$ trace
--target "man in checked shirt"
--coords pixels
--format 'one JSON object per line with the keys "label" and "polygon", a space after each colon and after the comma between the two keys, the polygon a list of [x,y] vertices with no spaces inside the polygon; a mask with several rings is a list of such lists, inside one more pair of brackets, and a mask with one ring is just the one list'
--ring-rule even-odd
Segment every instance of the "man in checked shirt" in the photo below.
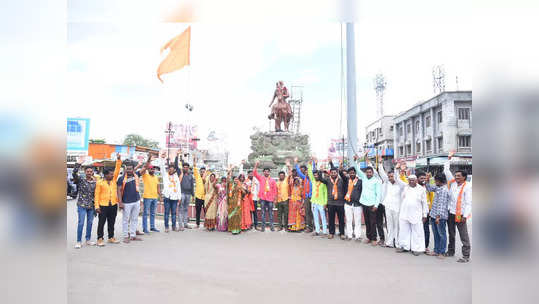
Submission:
{"label": "man in checked shirt", "polygon": [[[430,211],[430,218],[434,239],[434,252],[428,252],[427,255],[436,256],[443,260],[446,249],[447,242],[446,227],[448,216],[448,205],[451,198],[447,185],[445,174],[439,173],[435,177],[436,187],[426,182],[425,186],[428,192],[434,192],[435,194],[431,210]],[[427,172],[427,180],[430,180],[431,175]]]}

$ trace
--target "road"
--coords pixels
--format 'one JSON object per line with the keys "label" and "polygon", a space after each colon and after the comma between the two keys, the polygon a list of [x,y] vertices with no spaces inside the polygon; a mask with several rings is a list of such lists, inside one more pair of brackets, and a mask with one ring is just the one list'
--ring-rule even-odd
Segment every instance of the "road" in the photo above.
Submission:
{"label": "road", "polygon": [[[363,303],[375,302],[380,303],[471,303],[472,289],[472,263],[462,264],[456,262],[456,257],[442,260],[424,255],[416,257],[408,253],[398,254],[392,249],[360,244],[353,241],[343,241],[337,238],[330,240],[302,233],[264,232],[252,231],[235,236],[228,233],[215,232],[193,229],[182,232],[158,233],[143,236],[144,241],[127,244],[108,244],[103,248],[83,246],[80,250],[73,248],[76,237],[76,206],[74,200],[69,200],[67,212],[68,303],[195,303],[342,303],[346,302]],[[121,212],[116,221],[116,235],[121,236]],[[92,237],[95,241],[97,222],[95,218]],[[158,221],[157,228],[163,230],[163,221]]]}

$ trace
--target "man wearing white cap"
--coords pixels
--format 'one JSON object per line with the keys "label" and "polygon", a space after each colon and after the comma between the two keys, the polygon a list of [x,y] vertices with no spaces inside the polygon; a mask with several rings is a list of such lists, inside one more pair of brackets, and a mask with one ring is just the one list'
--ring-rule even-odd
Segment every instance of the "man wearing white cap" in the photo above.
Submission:
{"label": "man wearing white cap", "polygon": [[[425,251],[425,239],[423,224],[426,220],[429,211],[427,201],[426,192],[425,188],[417,185],[417,177],[414,175],[408,175],[408,184],[407,184],[398,178],[396,180],[403,188],[402,200],[399,218],[399,226],[398,247],[397,252],[402,252],[411,251],[416,256]],[[400,171],[400,167],[398,164],[395,170]]]}

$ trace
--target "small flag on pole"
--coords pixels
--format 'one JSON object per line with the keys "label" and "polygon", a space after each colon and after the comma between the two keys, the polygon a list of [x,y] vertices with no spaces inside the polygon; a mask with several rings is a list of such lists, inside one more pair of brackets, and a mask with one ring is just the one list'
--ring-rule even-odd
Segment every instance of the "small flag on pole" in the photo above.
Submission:
{"label": "small flag on pole", "polygon": [[161,54],[164,50],[169,49],[169,52],[165,59],[161,62],[157,70],[157,77],[163,84],[163,80],[161,79],[161,75],[175,71],[180,69],[187,65],[190,65],[190,45],[191,27],[189,26],[184,32],[177,36],[172,39],[164,45],[161,49]]}

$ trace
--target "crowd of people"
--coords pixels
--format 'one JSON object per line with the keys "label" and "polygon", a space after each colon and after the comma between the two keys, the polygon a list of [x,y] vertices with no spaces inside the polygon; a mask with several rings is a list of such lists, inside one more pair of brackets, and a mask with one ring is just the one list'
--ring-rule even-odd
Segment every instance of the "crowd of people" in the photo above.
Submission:
{"label": "crowd of people", "polygon": [[[472,203],[472,187],[466,181],[467,173],[458,169],[454,175],[450,170],[451,152],[444,166],[444,172],[432,176],[427,172],[410,173],[405,162],[397,163],[393,171],[386,172],[381,158],[377,170],[365,155],[367,166],[364,170],[359,169],[356,155],[347,169],[341,161],[337,167],[330,161],[328,169],[314,158],[300,166],[297,159],[286,161],[287,171],[279,171],[277,180],[271,177],[270,168],[264,168],[259,174],[259,163],[245,173],[241,164],[238,175],[233,175],[234,166],[229,167],[226,176],[220,177],[206,169],[197,167],[197,159],[193,157],[193,168],[183,160],[180,152],[173,162],[161,155],[157,162],[163,179],[160,183],[150,155],[145,163],[136,164],[127,161],[121,176],[122,159],[118,155],[114,170],[104,168],[103,177],[95,176],[92,167],[85,168],[84,179],[79,175],[80,163],[73,169],[73,178],[79,190],[77,199],[78,223],[76,248],[81,249],[83,228],[86,222],[85,245],[105,246],[104,227],[106,222],[108,230],[107,242],[113,244],[121,243],[115,236],[114,226],[119,208],[122,212],[122,242],[142,241],[141,235],[157,232],[155,217],[158,200],[164,204],[164,228],[166,233],[191,229],[189,225],[188,207],[194,199],[195,205],[196,228],[201,228],[201,217],[204,210],[203,226],[208,231],[218,231],[236,234],[250,230],[264,230],[312,233],[316,237],[334,238],[338,227],[338,237],[343,240],[353,240],[376,246],[395,248],[397,253],[410,252],[416,256],[422,253],[442,259],[455,255],[455,240],[457,228],[462,244],[462,256],[457,262],[469,262],[471,248],[466,221],[471,217]],[[98,216],[97,243],[90,241],[94,214]],[[143,200],[142,232],[137,229],[140,210],[141,191]],[[433,250],[429,250],[431,228],[434,241]],[[362,223],[364,221],[366,234],[362,237]],[[273,220],[274,208],[277,208],[277,220]],[[259,220],[257,212],[259,207],[262,212]],[[142,182],[144,191],[139,190]]]}

